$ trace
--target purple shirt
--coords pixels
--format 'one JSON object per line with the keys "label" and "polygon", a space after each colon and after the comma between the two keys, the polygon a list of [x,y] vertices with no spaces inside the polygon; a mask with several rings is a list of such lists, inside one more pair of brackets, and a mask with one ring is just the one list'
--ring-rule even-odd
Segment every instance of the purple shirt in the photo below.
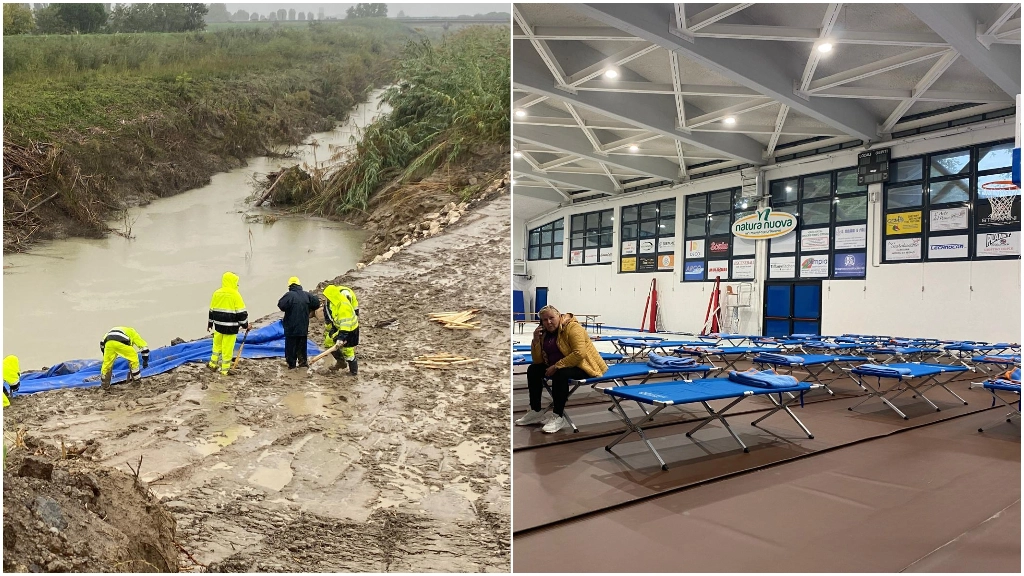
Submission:
{"label": "purple shirt", "polygon": [[550,366],[555,364],[565,356],[558,347],[557,340],[557,333],[552,334],[545,331],[543,337],[542,346],[547,359],[547,365]]}

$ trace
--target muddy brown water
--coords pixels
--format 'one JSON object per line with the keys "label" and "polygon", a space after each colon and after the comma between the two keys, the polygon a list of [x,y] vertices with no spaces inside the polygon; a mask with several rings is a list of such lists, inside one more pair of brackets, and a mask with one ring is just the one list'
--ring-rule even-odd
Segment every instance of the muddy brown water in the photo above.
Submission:
{"label": "muddy brown water", "polygon": [[[293,158],[251,158],[246,167],[212,176],[211,184],[131,210],[133,241],[113,234],[103,239],[71,239],[43,244],[26,253],[4,256],[3,299],[3,354],[18,354],[23,370],[36,369],[72,359],[99,357],[98,342],[110,327],[125,325],[136,328],[152,347],[167,346],[174,337],[189,339],[204,335],[210,294],[218,288],[225,270],[240,275],[240,290],[253,319],[276,311],[276,300],[286,291],[288,278],[297,275],[307,288],[356,266],[366,234],[358,228],[317,218],[284,217],[271,224],[246,222],[246,214],[259,214],[244,201],[252,191],[252,179],[299,162],[322,162],[352,143],[352,137],[387,108],[378,109],[380,90],[373,92],[368,101],[354,109],[348,122],[332,131],[312,135],[304,145],[292,148]],[[122,230],[122,222],[110,222],[111,227]]]}

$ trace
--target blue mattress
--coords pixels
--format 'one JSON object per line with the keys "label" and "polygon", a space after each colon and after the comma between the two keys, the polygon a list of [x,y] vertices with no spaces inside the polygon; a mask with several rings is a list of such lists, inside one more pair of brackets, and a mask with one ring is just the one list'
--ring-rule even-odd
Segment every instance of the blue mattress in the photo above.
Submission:
{"label": "blue mattress", "polygon": [[971,359],[975,362],[1006,364],[1014,363],[1019,364],[1021,363],[1021,355],[985,355],[983,356],[975,356]]}
{"label": "blue mattress", "polygon": [[1021,391],[1021,387],[1020,383],[1016,383],[1004,380],[995,380],[993,381],[988,381],[984,382],[983,387],[992,390],[998,390],[1014,392],[1019,394]]}
{"label": "blue mattress", "polygon": [[947,350],[959,351],[963,352],[976,351],[982,352],[990,350],[999,349],[1000,347],[989,345],[979,345],[967,343],[960,343],[956,344],[948,345],[943,348]]}
{"label": "blue mattress", "polygon": [[702,379],[686,382],[659,383],[609,388],[603,391],[607,394],[629,400],[652,404],[672,405],[739,397],[743,396],[806,391],[810,389],[810,384],[802,383],[786,388],[764,388],[742,385],[725,378],[715,378],[713,379]]}
{"label": "blue mattress", "polygon": [[773,358],[767,358],[760,356],[754,358],[753,362],[759,363],[789,366],[810,365],[825,364],[833,362],[864,362],[868,360],[866,357],[856,356],[838,356],[826,355],[801,354],[788,356],[790,358],[799,358],[801,361],[792,361],[786,362]]}
{"label": "blue mattress", "polygon": [[929,348],[915,347],[906,347],[896,346],[894,347],[876,347],[867,349],[866,352],[873,353],[896,354],[896,353],[905,354],[912,354],[928,352],[939,352],[942,350]]}
{"label": "blue mattress", "polygon": [[531,351],[531,345],[529,344],[517,344],[513,345],[513,352]]}

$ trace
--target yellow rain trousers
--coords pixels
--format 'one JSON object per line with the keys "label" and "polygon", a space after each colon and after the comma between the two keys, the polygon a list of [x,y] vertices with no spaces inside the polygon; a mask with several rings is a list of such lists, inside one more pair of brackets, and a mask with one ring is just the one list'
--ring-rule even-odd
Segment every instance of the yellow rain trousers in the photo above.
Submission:
{"label": "yellow rain trousers", "polygon": [[[324,289],[323,293],[329,304],[325,309],[325,336],[324,347],[328,348],[336,344],[330,334],[332,327],[337,330],[345,332],[355,331],[359,326],[356,310],[360,306],[353,290],[347,287],[330,285]],[[346,362],[355,358],[355,347],[342,347],[340,351]]]}
{"label": "yellow rain trousers", "polygon": [[20,366],[18,356],[10,355],[3,359],[3,375],[4,383],[13,390],[20,384]]}
{"label": "yellow rain trousers", "polygon": [[219,364],[220,374],[227,375],[231,366],[234,347],[239,329],[248,327],[248,316],[245,304],[238,290],[239,277],[232,272],[225,272],[222,277],[222,287],[213,293],[210,305],[208,327],[214,331],[211,359],[208,365],[211,370],[217,370]]}
{"label": "yellow rain trousers", "polygon": [[129,362],[131,377],[138,378],[141,374],[138,354],[136,347],[144,350],[148,355],[148,345],[135,330],[129,327],[115,327],[111,332],[116,330],[125,334],[130,340],[129,344],[107,339],[103,347],[103,359],[101,367],[101,375],[106,375],[112,372],[113,365],[117,357],[123,357]]}

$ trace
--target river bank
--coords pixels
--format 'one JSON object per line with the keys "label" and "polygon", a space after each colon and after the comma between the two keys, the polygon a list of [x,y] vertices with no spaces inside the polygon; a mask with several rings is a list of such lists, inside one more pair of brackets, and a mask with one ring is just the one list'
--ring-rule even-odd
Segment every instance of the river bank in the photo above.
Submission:
{"label": "river bank", "polygon": [[[285,371],[283,359],[243,360],[236,375],[222,379],[196,363],[104,394],[93,388],[21,396],[4,413],[4,427],[51,446],[87,446],[77,460],[123,470],[143,457],[140,477],[176,522],[182,569],[221,571],[495,571],[508,572],[510,518],[508,357],[510,197],[506,186],[489,201],[477,203],[438,235],[416,242],[384,261],[321,283],[342,283],[356,289],[361,305],[360,375],[354,378],[320,369],[311,376]],[[5,506],[4,570],[27,570],[48,560],[32,557],[20,544],[7,549],[9,524],[15,531],[17,514],[33,514],[8,502]],[[412,367],[414,356],[444,351],[481,360],[470,368],[440,371]],[[479,308],[481,330],[447,330],[427,319],[430,312]],[[102,543],[82,539],[72,526],[51,538],[82,544],[88,553]],[[314,322],[310,337],[320,341],[323,326]],[[13,542],[31,541],[30,535],[14,533]]]}

